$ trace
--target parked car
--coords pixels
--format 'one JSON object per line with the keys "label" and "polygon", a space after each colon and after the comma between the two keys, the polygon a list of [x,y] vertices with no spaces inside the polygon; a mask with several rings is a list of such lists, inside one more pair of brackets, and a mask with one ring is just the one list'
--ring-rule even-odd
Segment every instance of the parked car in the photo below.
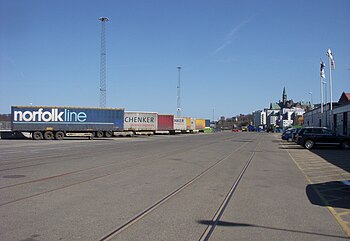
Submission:
{"label": "parked car", "polygon": [[287,140],[288,142],[292,141],[292,136],[293,130],[292,128],[288,128],[290,129],[286,129],[285,132],[284,130],[281,136],[282,141],[283,140]]}
{"label": "parked car", "polygon": [[257,129],[252,125],[248,125],[248,127],[247,128],[249,132],[253,132]]}
{"label": "parked car", "polygon": [[295,141],[295,137],[297,132],[301,129],[299,128],[289,128],[284,131],[283,132],[281,136],[282,140],[287,140],[288,142]]}
{"label": "parked car", "polygon": [[304,127],[306,128],[301,128],[301,129],[297,135],[296,142],[298,144],[309,150],[313,148],[315,146],[337,146],[342,148],[346,150],[350,150],[350,137],[345,136],[337,135],[331,130],[325,127]]}
{"label": "parked car", "polygon": [[296,128],[292,136],[292,141],[295,142],[296,142],[296,138],[297,138],[299,131],[300,133],[301,128]]}
{"label": "parked car", "polygon": [[277,128],[273,131],[276,133],[283,133],[283,128]]}

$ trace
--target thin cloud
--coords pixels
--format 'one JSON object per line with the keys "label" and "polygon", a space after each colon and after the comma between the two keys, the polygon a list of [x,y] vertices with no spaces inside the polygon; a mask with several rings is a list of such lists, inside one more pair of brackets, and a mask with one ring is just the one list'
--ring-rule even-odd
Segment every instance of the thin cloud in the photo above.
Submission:
{"label": "thin cloud", "polygon": [[239,62],[239,59],[231,57],[228,58],[218,59],[217,58],[216,62],[223,63],[230,63]]}
{"label": "thin cloud", "polygon": [[236,26],[228,33],[226,38],[223,44],[221,44],[218,48],[213,51],[212,55],[214,55],[221,51],[233,43],[236,38],[238,37],[238,33],[240,29],[251,21],[251,18],[250,18],[247,20],[243,21]]}

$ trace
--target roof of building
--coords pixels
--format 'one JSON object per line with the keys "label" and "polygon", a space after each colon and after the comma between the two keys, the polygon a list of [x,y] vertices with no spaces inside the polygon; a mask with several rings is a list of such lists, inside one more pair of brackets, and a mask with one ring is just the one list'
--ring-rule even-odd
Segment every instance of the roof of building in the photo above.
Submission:
{"label": "roof of building", "polygon": [[280,110],[281,108],[281,106],[277,103],[271,103],[270,106],[270,110]]}
{"label": "roof of building", "polygon": [[343,92],[338,102],[338,103],[343,104],[350,103],[350,93],[347,93]]}

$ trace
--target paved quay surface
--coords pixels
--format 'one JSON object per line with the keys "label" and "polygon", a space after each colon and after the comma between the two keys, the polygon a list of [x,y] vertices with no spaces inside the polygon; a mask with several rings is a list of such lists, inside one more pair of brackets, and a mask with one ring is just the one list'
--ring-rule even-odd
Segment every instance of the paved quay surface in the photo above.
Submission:
{"label": "paved quay surface", "polygon": [[312,204],[326,206],[350,238],[350,155],[349,151],[340,150],[336,148],[315,148],[314,150],[310,151],[303,149],[293,143],[281,143],[306,178],[309,184],[306,188],[308,195]]}
{"label": "paved quay surface", "polygon": [[98,140],[71,139],[60,141],[0,140],[0,240],[38,241],[43,240],[306,240],[348,240],[349,191],[347,183],[349,179],[349,152],[332,149],[317,149],[311,152],[291,143],[280,141],[280,134],[260,133],[225,133],[102,139]]}

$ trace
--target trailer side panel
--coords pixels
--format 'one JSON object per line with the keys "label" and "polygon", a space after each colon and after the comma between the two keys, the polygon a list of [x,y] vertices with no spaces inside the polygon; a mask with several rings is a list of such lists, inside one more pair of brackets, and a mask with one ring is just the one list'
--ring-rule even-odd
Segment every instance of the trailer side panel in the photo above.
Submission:
{"label": "trailer side panel", "polygon": [[46,130],[59,131],[84,132],[87,131],[119,131],[123,130],[124,121],[124,109],[114,108],[95,108],[73,107],[22,106],[12,106],[11,110],[12,118],[12,131],[44,131]]}

